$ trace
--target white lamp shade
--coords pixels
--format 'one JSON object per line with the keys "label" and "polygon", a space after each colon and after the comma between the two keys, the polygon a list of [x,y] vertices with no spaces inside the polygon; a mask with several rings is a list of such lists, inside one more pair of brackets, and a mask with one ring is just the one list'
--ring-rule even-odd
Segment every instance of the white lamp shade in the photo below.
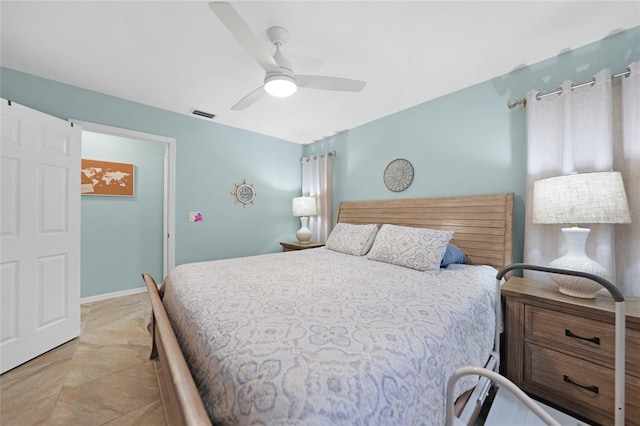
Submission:
{"label": "white lamp shade", "polygon": [[301,197],[293,198],[292,203],[292,212],[293,216],[302,217],[314,216],[317,215],[317,205],[315,197]]}
{"label": "white lamp shade", "polygon": [[580,173],[565,175],[543,179],[534,182],[533,193],[533,213],[532,222],[538,224],[560,224],[631,223],[631,219],[627,200],[621,175],[619,172],[594,172],[592,173]]}

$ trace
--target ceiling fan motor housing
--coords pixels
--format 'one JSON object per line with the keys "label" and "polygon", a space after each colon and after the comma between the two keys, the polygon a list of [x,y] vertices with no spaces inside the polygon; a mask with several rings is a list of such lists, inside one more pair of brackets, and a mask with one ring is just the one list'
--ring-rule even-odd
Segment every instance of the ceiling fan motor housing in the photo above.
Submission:
{"label": "ceiling fan motor housing", "polygon": [[280,97],[284,97],[292,95],[297,89],[297,82],[293,71],[293,67],[290,61],[281,53],[280,48],[281,45],[288,35],[288,33],[283,27],[271,27],[269,30],[269,35],[276,47],[276,51],[273,58],[280,69],[279,73],[267,71],[265,75],[264,87],[267,92],[273,96]]}

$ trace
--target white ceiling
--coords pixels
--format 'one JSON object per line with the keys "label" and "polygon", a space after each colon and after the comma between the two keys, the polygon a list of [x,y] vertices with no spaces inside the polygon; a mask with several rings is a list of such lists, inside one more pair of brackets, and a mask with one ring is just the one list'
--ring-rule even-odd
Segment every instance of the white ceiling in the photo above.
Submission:
{"label": "white ceiling", "polygon": [[4,1],[0,2],[1,28],[1,66],[186,115],[193,108],[217,114],[213,121],[298,143],[306,144],[483,81],[598,40],[611,34],[640,25],[640,1],[524,1],[520,2],[454,1],[233,1],[233,6],[270,50],[266,29],[274,24],[286,27],[291,35],[283,50],[297,73],[327,75],[368,81],[362,93],[347,93],[302,89],[288,99],[265,97],[242,112],[230,109],[236,102],[263,83],[264,71],[250,58],[212,12],[207,1],[77,1]]}

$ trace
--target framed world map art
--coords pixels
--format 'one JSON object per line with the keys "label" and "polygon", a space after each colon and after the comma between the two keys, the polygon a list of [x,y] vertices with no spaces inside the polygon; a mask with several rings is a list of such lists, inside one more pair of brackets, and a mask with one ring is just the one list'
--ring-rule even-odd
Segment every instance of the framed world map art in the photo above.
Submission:
{"label": "framed world map art", "polygon": [[81,195],[88,195],[113,196],[119,196],[134,197],[134,176],[135,164],[111,162],[98,160],[82,159],[81,164]]}

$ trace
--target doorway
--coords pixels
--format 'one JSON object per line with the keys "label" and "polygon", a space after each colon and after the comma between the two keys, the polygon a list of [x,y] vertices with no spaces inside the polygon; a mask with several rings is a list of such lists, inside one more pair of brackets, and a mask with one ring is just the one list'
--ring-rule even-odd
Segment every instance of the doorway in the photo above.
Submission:
{"label": "doorway", "polygon": [[82,157],[87,159],[131,163],[134,167],[135,191],[133,197],[119,197],[82,195],[82,296],[83,302],[136,292],[141,289],[139,277],[141,272],[147,272],[164,277],[175,264],[174,245],[174,191],[175,139],[167,137],[74,120],[70,120],[83,128]]}

